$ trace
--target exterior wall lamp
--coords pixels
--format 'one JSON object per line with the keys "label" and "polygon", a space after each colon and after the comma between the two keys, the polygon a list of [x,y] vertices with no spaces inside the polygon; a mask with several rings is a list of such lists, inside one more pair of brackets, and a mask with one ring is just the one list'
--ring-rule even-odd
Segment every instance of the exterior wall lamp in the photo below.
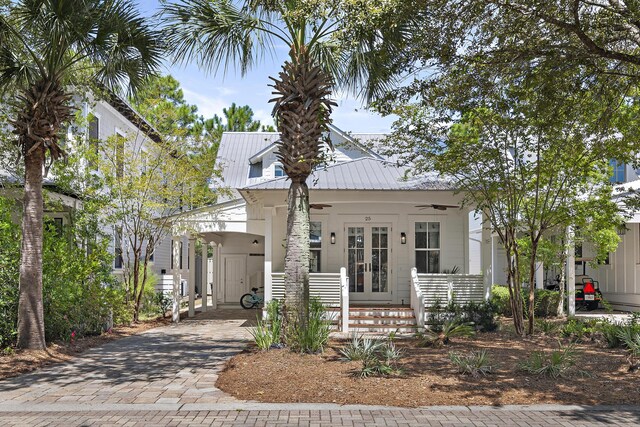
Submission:
{"label": "exterior wall lamp", "polygon": [[407,242],[407,237],[405,232],[401,232],[400,235],[401,233],[401,244],[406,244]]}
{"label": "exterior wall lamp", "polygon": [[330,242],[331,244],[335,244],[336,242],[336,236],[335,232],[331,232],[330,235]]}

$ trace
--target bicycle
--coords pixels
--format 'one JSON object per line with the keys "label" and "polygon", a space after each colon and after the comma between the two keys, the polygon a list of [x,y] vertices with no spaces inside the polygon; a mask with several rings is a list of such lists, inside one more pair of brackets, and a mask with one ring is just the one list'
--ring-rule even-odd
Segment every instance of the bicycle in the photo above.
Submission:
{"label": "bicycle", "polygon": [[259,288],[252,288],[252,293],[247,293],[243,295],[240,300],[240,304],[244,309],[259,308],[263,305],[264,301],[264,297],[258,294],[257,292]]}

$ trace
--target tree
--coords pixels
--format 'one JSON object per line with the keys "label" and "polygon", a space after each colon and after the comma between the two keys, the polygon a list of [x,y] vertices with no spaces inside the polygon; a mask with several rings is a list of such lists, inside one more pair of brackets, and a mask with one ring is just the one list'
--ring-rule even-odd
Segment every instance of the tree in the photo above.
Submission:
{"label": "tree", "polygon": [[192,145],[176,138],[167,138],[160,144],[135,135],[125,137],[113,137],[101,143],[99,156],[96,162],[106,187],[110,189],[110,202],[105,209],[107,223],[117,224],[116,231],[120,236],[125,290],[128,300],[133,306],[133,321],[138,322],[143,294],[149,278],[149,267],[154,251],[171,230],[170,224],[172,217],[187,208],[196,207],[215,201],[215,195],[207,185],[214,171],[208,156],[194,153]]}
{"label": "tree", "polygon": [[247,105],[239,107],[233,102],[229,108],[223,108],[223,117],[216,115],[209,119],[205,119],[200,126],[201,130],[197,133],[204,135],[210,135],[214,140],[219,141],[223,132],[251,132],[256,131],[273,132],[276,130],[270,125],[262,125],[260,121],[253,118],[253,110]]}
{"label": "tree", "polygon": [[[421,91],[417,102],[396,106],[400,116],[394,141],[400,141],[400,150],[414,165],[417,173],[435,169],[451,178],[464,193],[467,202],[485,214],[491,227],[505,248],[508,262],[507,274],[516,331],[524,334],[520,283],[525,280],[532,285],[534,281],[538,249],[541,239],[572,225],[596,224],[594,217],[607,214],[596,222],[600,227],[614,229],[621,222],[611,198],[608,159],[630,160],[639,149],[637,132],[625,110],[636,102],[621,95],[621,88],[608,81],[585,84],[582,74],[570,66],[549,68],[543,65],[532,68],[520,68],[522,63],[496,70],[471,61],[460,60],[437,77],[428,77],[429,92]],[[529,297],[528,332],[533,333],[534,289],[530,286]],[[522,237],[527,239],[527,267],[523,269]]]}
{"label": "tree", "polygon": [[13,127],[25,166],[18,332],[18,346],[23,348],[42,349],[46,347],[44,331],[42,293],[43,200],[42,193],[43,168],[48,158],[51,163],[65,155],[59,143],[61,131],[73,117],[72,90],[83,87],[87,82],[97,82],[115,91],[125,84],[133,90],[157,68],[160,55],[158,36],[139,16],[130,2],[126,0],[103,1],[99,0],[24,0],[10,3],[0,13],[0,85],[6,93],[10,93],[14,100],[10,123]]}
{"label": "tree", "polygon": [[315,0],[261,1],[247,0],[239,3],[228,0],[184,0],[176,4],[165,3],[162,12],[166,22],[166,36],[177,61],[196,60],[204,69],[211,70],[237,65],[243,75],[268,50],[281,42],[290,48],[289,56],[277,78],[272,78],[275,98],[273,112],[280,136],[277,155],[291,183],[288,195],[288,211],[285,265],[285,289],[288,317],[306,326],[309,296],[309,197],[306,179],[317,164],[321,162],[320,155],[332,108],[335,104],[329,99],[335,86],[353,90],[358,89],[363,97],[370,98],[389,83],[383,65],[387,56],[397,52],[399,44],[390,43],[404,40],[405,27],[392,25],[396,12],[404,3],[374,1],[365,3],[335,0],[329,1]]}

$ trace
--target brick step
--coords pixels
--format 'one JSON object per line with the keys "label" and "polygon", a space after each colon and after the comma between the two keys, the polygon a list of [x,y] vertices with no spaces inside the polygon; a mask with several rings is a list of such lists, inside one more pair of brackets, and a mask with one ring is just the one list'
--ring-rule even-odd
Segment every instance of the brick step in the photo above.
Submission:
{"label": "brick step", "polygon": [[348,328],[361,329],[373,329],[377,328],[384,329],[413,329],[418,328],[416,324],[405,323],[383,324],[374,324],[350,323]]}
{"label": "brick step", "polygon": [[368,315],[359,313],[357,314],[348,316],[352,319],[412,319],[416,317],[413,314],[409,315],[380,314],[376,314]]}

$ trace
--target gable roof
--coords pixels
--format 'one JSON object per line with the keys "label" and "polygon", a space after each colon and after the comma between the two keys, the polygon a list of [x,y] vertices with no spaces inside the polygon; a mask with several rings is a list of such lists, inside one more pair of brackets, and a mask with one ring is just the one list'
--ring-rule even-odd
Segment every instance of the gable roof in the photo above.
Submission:
{"label": "gable roof", "polygon": [[[336,164],[315,171],[307,181],[310,190],[446,190],[450,191],[454,189],[450,182],[434,174],[406,180],[406,175],[410,172],[409,168],[385,161],[371,158],[362,158],[351,161]],[[283,190],[288,189],[290,184],[287,176],[247,186],[240,190]]]}
{"label": "gable roof", "polygon": [[[385,159],[381,155],[377,153],[370,148],[369,143],[382,138],[384,134],[350,134],[342,130],[331,124],[329,126],[329,131],[335,133],[346,140],[347,144],[351,144],[361,150],[365,153],[377,159]],[[277,137],[272,144],[264,147],[249,157],[249,163],[254,164],[262,160],[265,155],[276,149],[276,145]]]}
{"label": "gable roof", "polygon": [[255,153],[262,150],[271,145],[278,139],[278,133],[272,132],[223,132],[217,154],[217,167],[222,168],[222,176],[225,185],[231,188],[241,188],[245,186],[249,183],[249,164],[248,159]]}

